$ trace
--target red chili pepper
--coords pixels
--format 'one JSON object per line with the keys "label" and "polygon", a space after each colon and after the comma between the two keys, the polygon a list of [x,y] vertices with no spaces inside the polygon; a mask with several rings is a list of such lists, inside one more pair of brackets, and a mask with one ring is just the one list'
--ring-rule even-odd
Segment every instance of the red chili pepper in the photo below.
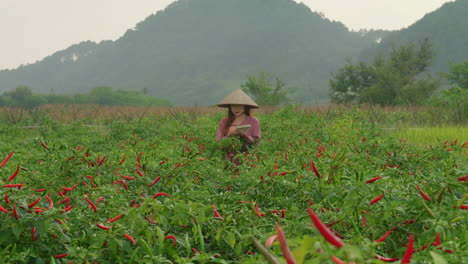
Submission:
{"label": "red chili pepper", "polygon": [[16,207],[16,204],[14,204],[13,207],[13,214],[16,220],[17,219],[18,221],[19,218]]}
{"label": "red chili pepper", "polygon": [[123,217],[123,214],[119,214],[119,215],[113,218],[108,219],[108,221],[106,222],[112,223],[118,220]]}
{"label": "red chili pepper", "polygon": [[164,192],[160,192],[156,193],[154,196],[153,194],[153,198],[156,198],[160,196],[166,196],[170,197],[170,195]]}
{"label": "red chili pepper", "polygon": [[131,236],[127,234],[124,234],[124,238],[125,237],[129,240],[130,240],[135,247],[136,243],[135,239]]}
{"label": "red chili pepper", "polygon": [[64,207],[63,211],[66,212],[70,211],[73,207],[74,206],[70,206],[65,208]]}
{"label": "red chili pepper", "polygon": [[9,197],[7,193],[5,193],[4,196],[5,203],[8,203],[6,204],[10,203],[10,201]]}
{"label": "red chili pepper", "polygon": [[369,202],[371,205],[376,203],[382,199],[384,195],[383,193],[381,194],[375,198],[373,199]]}
{"label": "red chili pepper", "polygon": [[164,238],[166,239],[170,239],[174,241],[172,243],[171,246],[175,246],[176,245],[176,241],[177,241],[176,237],[172,235],[169,235]]}
{"label": "red chili pepper", "polygon": [[331,258],[334,263],[339,264],[346,264],[345,262],[335,256],[332,256]]}
{"label": "red chili pepper", "polygon": [[84,198],[84,200],[88,202],[93,210],[95,211],[93,212],[97,212],[97,208],[95,204],[90,200],[88,198]]}
{"label": "red chili pepper", "polygon": [[4,167],[7,163],[11,157],[14,153],[15,152],[10,152],[12,153],[9,153],[5,159],[4,159],[0,165],[0,167]]}
{"label": "red chili pepper", "polygon": [[328,242],[337,247],[340,248],[344,246],[344,242],[339,238],[327,227],[322,222],[311,208],[308,208],[308,211],[311,218],[315,226],[320,232],[322,235]]}
{"label": "red chili pepper", "polygon": [[124,188],[125,189],[126,189],[127,191],[128,187],[126,183],[126,180],[117,180],[119,181],[114,181],[114,184],[119,184],[123,186]]}
{"label": "red chili pepper", "polygon": [[385,240],[393,231],[393,229],[387,232],[381,237],[374,242],[381,242],[385,241]]}
{"label": "red chili pepper", "polygon": [[137,164],[138,164],[142,163],[140,162],[140,158],[143,153],[144,152],[140,152],[137,157]]}
{"label": "red chili pepper", "polygon": [[265,245],[267,247],[271,247],[276,239],[278,238],[278,235],[274,234],[276,235],[274,235],[270,237],[266,240]]}
{"label": "red chili pepper", "polygon": [[462,209],[468,210],[468,205],[467,205],[464,204],[459,207]]}
{"label": "red chili pepper", "polygon": [[54,255],[54,258],[63,258],[69,255],[69,253],[66,253],[62,254]]}
{"label": "red chili pepper", "polygon": [[2,206],[0,204],[0,211],[7,213],[11,212],[9,211]]}
{"label": "red chili pepper", "polygon": [[414,249],[414,252],[425,250],[429,245],[429,243],[424,244],[420,249]]}
{"label": "red chili pepper", "polygon": [[110,227],[102,225],[103,224],[96,223],[96,226],[100,228],[105,230],[109,230],[110,228]]}
{"label": "red chili pepper", "polygon": [[144,176],[143,172],[140,171],[137,165],[136,170],[137,174],[140,176]]}
{"label": "red chili pepper", "polygon": [[123,162],[124,162],[126,158],[126,154],[125,153],[119,163],[120,166]]}
{"label": "red chili pepper", "polygon": [[6,184],[2,186],[5,188],[16,188],[21,189],[22,186],[23,188],[24,184]]}
{"label": "red chili pepper", "polygon": [[311,163],[311,165],[312,169],[317,177],[320,178],[321,178],[321,176],[317,169],[315,164],[313,160]]}
{"label": "red chili pepper", "polygon": [[69,201],[70,199],[70,197],[68,196],[59,202],[57,203],[60,204],[61,204]]}
{"label": "red chili pepper", "polygon": [[382,178],[382,176],[377,176],[379,177],[375,177],[370,179],[365,182],[365,184],[373,183],[374,182]]}
{"label": "red chili pepper", "polygon": [[153,183],[152,183],[149,185],[147,186],[150,187],[156,184],[157,182],[158,184],[158,182],[161,178],[161,176],[157,176],[159,177],[156,177],[156,179],[154,179]]}
{"label": "red chili pepper", "polygon": [[37,189],[34,191],[39,192],[44,192],[46,190],[44,189]]}
{"label": "red chili pepper", "polygon": [[62,187],[63,190],[67,192],[71,191],[77,187],[79,183],[76,183],[76,184],[69,188],[65,187]]}
{"label": "red chili pepper", "polygon": [[99,166],[101,166],[106,159],[106,156],[105,156],[102,158],[101,159],[99,154],[96,161],[96,164]]}
{"label": "red chili pepper", "polygon": [[97,203],[99,203],[106,197],[102,196],[97,199]]}
{"label": "red chili pepper", "polygon": [[50,209],[53,208],[54,204],[51,198],[50,199],[50,195],[49,193],[46,197],[46,199],[49,203],[49,207],[46,209]]}
{"label": "red chili pepper", "polygon": [[409,237],[409,240],[407,248],[402,258],[401,264],[406,264],[410,263],[412,254],[413,254],[414,250],[413,251],[414,238],[411,234]]}
{"label": "red chili pepper", "polygon": [[255,212],[258,217],[262,217],[267,215],[265,214],[261,214],[259,210],[259,205],[257,204],[255,204]]}
{"label": "red chili pepper", "polygon": [[36,234],[36,226],[33,226],[31,230],[31,235],[32,241],[35,241],[37,239]]}
{"label": "red chili pepper", "polygon": [[41,140],[40,142],[43,147],[48,150],[49,150],[49,147]]}
{"label": "red chili pepper", "polygon": [[419,190],[420,194],[423,198],[424,199],[428,201],[429,201],[431,200],[429,196],[423,192],[421,188],[417,185],[416,184],[416,188]]}
{"label": "red chili pepper", "polygon": [[381,260],[385,262],[394,262],[399,260],[399,258],[389,258],[385,257],[375,254],[374,258]]}
{"label": "red chili pepper", "polygon": [[118,174],[119,177],[130,180],[135,180],[136,178],[130,176],[126,176],[124,175]]}
{"label": "red chili pepper", "polygon": [[28,208],[31,208],[35,206],[41,199],[41,197],[38,197],[34,202],[28,205]]}
{"label": "red chili pepper", "polygon": [[277,223],[276,227],[277,231],[278,239],[280,242],[280,243],[284,258],[285,258],[287,263],[290,264],[295,264],[296,262],[292,253],[287,244],[287,242],[283,232],[280,226]]}
{"label": "red chili pepper", "polygon": [[217,210],[216,206],[214,205],[216,204],[212,204],[213,213],[215,217],[221,219],[219,220],[224,220],[222,216],[221,216]]}
{"label": "red chili pepper", "polygon": [[438,231],[436,234],[436,241],[432,243],[432,245],[437,246],[439,246],[441,243],[440,234]]}

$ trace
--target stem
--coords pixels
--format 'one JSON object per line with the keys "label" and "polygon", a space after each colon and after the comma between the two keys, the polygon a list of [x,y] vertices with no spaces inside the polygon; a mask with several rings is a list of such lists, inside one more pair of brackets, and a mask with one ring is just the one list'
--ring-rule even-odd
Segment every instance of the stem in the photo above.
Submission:
{"label": "stem", "polygon": [[255,237],[251,237],[252,240],[254,245],[265,257],[270,264],[280,264],[276,258],[264,247],[258,242]]}

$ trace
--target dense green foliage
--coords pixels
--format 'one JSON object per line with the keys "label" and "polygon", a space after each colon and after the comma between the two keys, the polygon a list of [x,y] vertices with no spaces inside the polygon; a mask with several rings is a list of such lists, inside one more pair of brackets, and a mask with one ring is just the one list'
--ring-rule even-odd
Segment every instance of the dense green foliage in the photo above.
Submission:
{"label": "dense green foliage", "polygon": [[349,62],[343,67],[339,69],[337,73],[332,75],[330,80],[331,96],[332,101],[338,103],[369,103],[383,105],[393,105],[400,104],[419,105],[425,103],[432,94],[439,86],[439,81],[429,76],[420,77],[426,70],[434,58],[434,54],[431,44],[428,40],[424,40],[416,47],[412,44],[394,49],[388,57],[379,56],[375,58],[372,66],[362,62],[354,66]]}
{"label": "dense green foliage", "polygon": [[241,84],[241,88],[246,92],[251,95],[259,106],[274,106],[288,104],[286,103],[291,102],[291,98],[289,96],[292,91],[285,88],[285,82],[278,78],[271,75],[267,73],[259,73],[257,77],[253,76],[248,76],[245,83]]}
{"label": "dense green foliage", "polygon": [[[280,225],[298,263],[332,263],[331,256],[358,263],[384,263],[374,258],[375,254],[400,258],[404,255],[409,234],[415,237],[414,248],[420,249],[427,244],[427,249],[414,252],[411,263],[433,263],[434,259],[448,263],[460,263],[467,258],[467,210],[460,208],[466,204],[467,145],[462,138],[441,138],[425,146],[405,142],[404,138],[394,137],[382,132],[382,125],[375,121],[379,114],[386,121],[405,119],[404,113],[337,108],[321,112],[299,111],[289,108],[257,116],[262,125],[262,139],[260,145],[248,154],[239,156],[244,162],[235,170],[217,147],[214,137],[219,120],[225,115],[224,111],[212,116],[185,113],[131,120],[111,118],[102,120],[86,119],[65,125],[42,114],[41,127],[24,129],[21,124],[0,126],[3,137],[0,143],[0,161],[10,153],[14,152],[9,161],[0,168],[0,204],[7,212],[0,211],[0,260],[9,263],[226,263],[267,263],[251,242],[252,236],[263,242],[276,232],[275,225]],[[311,208],[336,232],[342,236],[345,246],[339,249],[331,246],[313,226],[306,209]],[[282,258],[281,248],[277,242],[268,250],[278,259]],[[383,243],[373,242],[390,230],[394,230]],[[20,188],[7,188],[5,184],[25,184]],[[369,202],[382,193],[383,199],[373,204]],[[431,198],[424,201],[417,186]],[[112,223],[108,220],[121,214],[122,218]],[[364,183],[377,176],[383,177],[372,183]],[[100,229],[97,224],[108,226],[108,230]],[[312,161],[319,172],[313,172]],[[135,246],[128,237],[135,238]],[[160,176],[159,183],[151,184]],[[19,173],[11,179],[17,168]]]}
{"label": "dense green foliage", "polygon": [[410,26],[399,31],[395,31],[383,37],[380,43],[375,43],[374,47],[362,50],[361,61],[371,62],[373,58],[378,55],[388,55],[392,48],[423,40],[428,39],[433,43],[436,56],[435,60],[429,70],[433,72],[448,72],[450,68],[450,64],[456,64],[468,60],[468,30],[465,29],[468,22],[468,1],[464,0],[454,0],[446,3],[440,8],[428,14]]}
{"label": "dense green foliage", "polygon": [[330,72],[335,71],[347,57],[355,58],[363,48],[368,46],[383,33],[375,31],[365,37],[357,32],[349,32],[343,24],[327,20],[304,5],[290,0],[181,0],[173,3],[164,10],[148,17],[115,41],[104,41],[98,44],[88,41],[77,44],[56,53],[35,64],[23,66],[11,71],[0,71],[0,90],[10,90],[19,85],[26,85],[34,89],[34,93],[48,93],[53,89],[55,93],[85,93],[97,86],[109,86],[117,89],[138,90],[146,88],[149,94],[166,99],[177,105],[212,105],[236,88],[244,81],[247,75],[256,75],[260,72],[270,72],[296,89],[294,96],[300,103],[313,104],[327,99],[327,80]]}
{"label": "dense green foliage", "polygon": [[170,104],[167,100],[159,99],[139,91],[133,91],[119,90],[115,91],[110,87],[98,87],[94,88],[87,94],[76,94],[72,96],[55,94],[33,94],[31,88],[24,86],[18,86],[14,91],[5,91],[1,97],[0,95],[0,107],[19,107],[29,109],[31,109],[43,104],[92,104],[112,106],[118,105],[119,106],[169,106]]}
{"label": "dense green foliage", "polygon": [[465,61],[465,62],[457,64],[452,64],[450,68],[450,71],[446,76],[450,83],[456,87],[459,87],[464,90],[468,90],[468,60]]}
{"label": "dense green foliage", "polygon": [[431,104],[436,106],[445,108],[452,112],[455,120],[459,123],[466,123],[468,119],[468,60],[463,63],[451,65],[451,71],[444,76],[450,81],[451,87],[443,91],[442,91],[441,95],[435,98],[431,102]]}

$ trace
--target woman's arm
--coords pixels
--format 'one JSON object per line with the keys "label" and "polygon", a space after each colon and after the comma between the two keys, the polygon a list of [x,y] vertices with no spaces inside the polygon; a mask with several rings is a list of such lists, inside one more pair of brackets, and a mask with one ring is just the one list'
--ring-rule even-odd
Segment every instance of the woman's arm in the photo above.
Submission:
{"label": "woman's arm", "polygon": [[217,133],[216,137],[216,141],[218,141],[225,137],[224,133],[223,135],[223,130],[226,122],[226,118],[223,118],[220,122]]}
{"label": "woman's arm", "polygon": [[252,118],[252,121],[250,122],[251,126],[246,132],[240,135],[247,139],[247,142],[250,144],[258,143],[260,139],[261,135],[261,130],[259,121],[255,118]]}

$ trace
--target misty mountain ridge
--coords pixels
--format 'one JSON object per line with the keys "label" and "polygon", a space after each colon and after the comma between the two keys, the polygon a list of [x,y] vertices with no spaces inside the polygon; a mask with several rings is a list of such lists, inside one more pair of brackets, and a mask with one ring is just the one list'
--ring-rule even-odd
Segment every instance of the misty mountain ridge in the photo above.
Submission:
{"label": "misty mountain ridge", "polygon": [[294,96],[300,103],[311,104],[326,101],[328,96],[328,79],[331,73],[341,67],[347,58],[358,58],[363,50],[372,49],[378,39],[384,41],[391,35],[389,31],[351,32],[341,23],[328,20],[303,4],[288,0],[178,0],[166,8],[148,17],[115,41],[104,41],[97,43],[86,41],[57,52],[39,62],[10,70],[0,71],[0,91],[11,90],[20,84],[29,86],[37,93],[84,93],[97,86],[110,86],[116,89],[145,90],[158,97],[167,99],[177,105],[210,105],[215,103],[246,80],[246,75],[255,75],[260,72],[268,72],[283,80],[296,91]]}
{"label": "misty mountain ridge", "polygon": [[363,50],[359,59],[368,62],[378,55],[388,55],[393,48],[427,39],[432,43],[436,54],[435,62],[428,68],[432,72],[447,72],[450,68],[450,64],[456,64],[468,60],[468,0],[459,0],[446,3],[438,9],[423,16],[422,18],[411,25],[401,30],[392,32],[383,37],[379,43]]}

